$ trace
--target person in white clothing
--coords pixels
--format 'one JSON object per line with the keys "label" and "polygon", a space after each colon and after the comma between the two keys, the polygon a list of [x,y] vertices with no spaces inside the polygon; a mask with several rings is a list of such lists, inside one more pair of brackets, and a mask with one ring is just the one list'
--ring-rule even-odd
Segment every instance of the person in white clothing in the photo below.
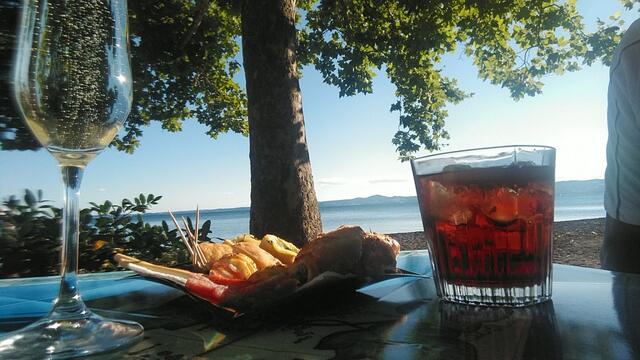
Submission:
{"label": "person in white clothing", "polygon": [[607,215],[606,219],[604,240],[600,255],[602,268],[614,271],[640,273],[640,18],[629,27],[615,51],[610,70],[607,119],[608,124],[607,163],[605,174],[605,195],[604,204]]}

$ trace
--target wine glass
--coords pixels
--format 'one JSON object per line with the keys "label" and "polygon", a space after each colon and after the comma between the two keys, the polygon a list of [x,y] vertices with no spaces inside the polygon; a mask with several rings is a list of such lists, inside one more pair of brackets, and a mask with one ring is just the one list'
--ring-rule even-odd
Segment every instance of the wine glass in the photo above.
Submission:
{"label": "wine glass", "polygon": [[0,358],[51,358],[81,356],[108,351],[132,344],[141,338],[143,331],[142,326],[133,322],[105,319],[91,312],[82,300],[77,285],[79,226],[79,189],[85,166],[110,143],[128,115],[131,107],[132,81],[129,60],[126,0],[24,0],[15,62],[15,96],[24,120],[37,139],[54,157],[59,163],[65,188],[63,216],[60,291],[51,311],[47,317],[0,339]]}

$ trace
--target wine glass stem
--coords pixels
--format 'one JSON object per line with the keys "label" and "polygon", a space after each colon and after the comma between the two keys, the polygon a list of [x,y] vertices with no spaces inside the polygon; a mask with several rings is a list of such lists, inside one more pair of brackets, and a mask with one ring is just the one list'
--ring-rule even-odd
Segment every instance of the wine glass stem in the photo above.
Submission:
{"label": "wine glass stem", "polygon": [[84,170],[84,167],[61,165],[62,176],[65,189],[63,216],[62,239],[61,274],[61,283],[58,297],[54,303],[54,307],[51,316],[61,318],[82,318],[90,315],[90,311],[81,299],[77,286],[78,258],[79,236],[79,191]]}

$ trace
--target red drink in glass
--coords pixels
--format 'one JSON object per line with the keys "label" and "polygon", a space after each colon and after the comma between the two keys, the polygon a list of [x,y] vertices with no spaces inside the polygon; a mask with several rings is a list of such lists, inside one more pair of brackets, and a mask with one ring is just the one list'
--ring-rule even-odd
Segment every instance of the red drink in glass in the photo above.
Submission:
{"label": "red drink in glass", "polygon": [[444,167],[440,171],[432,174],[415,174],[416,187],[424,226],[439,293],[445,300],[490,305],[524,305],[544,301],[550,297],[554,186],[554,164],[538,165],[530,161],[494,166],[493,162],[472,161],[472,165],[465,165],[463,160]]}

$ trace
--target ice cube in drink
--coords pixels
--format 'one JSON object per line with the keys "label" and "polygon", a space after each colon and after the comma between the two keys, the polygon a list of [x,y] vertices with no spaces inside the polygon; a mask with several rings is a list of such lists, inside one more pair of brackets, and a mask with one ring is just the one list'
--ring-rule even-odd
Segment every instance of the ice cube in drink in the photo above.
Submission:
{"label": "ice cube in drink", "polygon": [[507,302],[511,291],[528,291],[522,289],[550,285],[552,229],[553,223],[553,202],[554,170],[553,166],[530,166],[519,164],[502,167],[455,169],[434,174],[416,176],[416,184],[423,221],[437,275],[444,292],[455,298],[473,299],[475,295],[467,293],[475,292],[478,299],[494,296]]}

